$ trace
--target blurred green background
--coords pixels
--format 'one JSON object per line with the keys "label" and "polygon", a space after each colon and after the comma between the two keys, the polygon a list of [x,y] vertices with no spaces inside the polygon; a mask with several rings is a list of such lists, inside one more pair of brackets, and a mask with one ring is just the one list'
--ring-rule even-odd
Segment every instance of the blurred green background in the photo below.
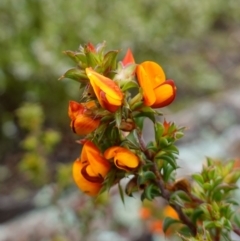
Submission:
{"label": "blurred green background", "polygon": [[[164,0],[112,1],[102,0],[73,0],[69,1],[61,0],[56,1],[42,0],[0,0],[0,121],[1,125],[0,134],[0,196],[9,195],[10,197],[16,193],[22,197],[31,190],[35,190],[49,183],[58,183],[62,181],[62,189],[70,185],[68,180],[69,166],[78,154],[79,150],[75,143],[76,136],[72,134],[69,128],[69,119],[67,114],[68,100],[73,99],[78,100],[78,86],[76,82],[65,80],[61,81],[57,80],[66,70],[74,65],[61,51],[68,50],[77,50],[80,44],[90,42],[96,44],[105,40],[107,44],[107,49],[121,49],[120,57],[124,55],[127,48],[131,48],[138,63],[148,59],[158,62],[164,69],[168,78],[174,79],[178,89],[177,101],[170,107],[174,110],[184,109],[200,99],[215,93],[222,92],[239,86],[240,66],[240,13],[239,2],[235,0],[205,0],[199,1],[177,0],[172,1]],[[34,123],[32,129],[20,124],[24,121],[28,123]],[[38,176],[37,180],[33,179]]]}

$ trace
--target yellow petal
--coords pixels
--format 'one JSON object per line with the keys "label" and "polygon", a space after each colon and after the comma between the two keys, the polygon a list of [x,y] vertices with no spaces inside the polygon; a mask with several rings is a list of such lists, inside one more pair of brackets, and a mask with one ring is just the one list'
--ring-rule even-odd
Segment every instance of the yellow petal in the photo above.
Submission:
{"label": "yellow petal", "polygon": [[[90,68],[86,68],[86,72],[88,77],[89,77],[91,85],[93,86],[94,90],[95,91],[95,89],[99,92],[98,88],[97,90],[96,87],[96,86],[103,91],[108,95],[114,99],[118,100],[122,102],[123,96],[123,95],[120,88],[119,87],[114,81],[96,72]],[[95,92],[96,93],[97,96],[97,93]]]}
{"label": "yellow petal", "polygon": [[112,105],[119,106],[121,106],[122,102],[122,100],[116,99],[109,95],[106,95],[106,98],[108,102]]}
{"label": "yellow petal", "polygon": [[170,104],[175,98],[176,92],[176,88],[173,82],[174,81],[169,80],[165,82],[161,85],[154,89],[155,97],[156,95],[156,100],[154,104],[151,106],[154,108],[158,108],[166,106]]}
{"label": "yellow petal", "polygon": [[72,172],[73,174],[73,178],[79,189],[81,190],[88,195],[92,196],[96,196],[99,192],[102,186],[100,183],[96,183],[90,182],[84,178],[81,172],[81,171],[84,166],[81,161],[80,162],[78,158],[74,163],[73,166]]}
{"label": "yellow petal", "polygon": [[113,157],[117,154],[117,150],[122,150],[123,148],[118,146],[114,146],[109,148],[104,152],[104,157],[109,160],[113,158],[115,158]]}
{"label": "yellow petal", "polygon": [[128,170],[136,168],[139,164],[139,160],[137,156],[129,151],[127,150],[123,151],[125,152],[119,152],[115,155],[114,160],[115,165],[120,169],[122,169],[128,171]]}
{"label": "yellow petal", "polygon": [[153,88],[155,88],[164,82],[165,82],[166,78],[165,74],[161,66],[154,62],[150,61],[146,61],[140,64],[144,69],[148,76],[153,86]]}
{"label": "yellow petal", "polygon": [[122,169],[128,171],[135,168],[139,165],[139,158],[133,153],[129,150],[125,148],[117,146],[115,146],[107,149],[104,153],[104,157],[109,160],[113,159],[116,166],[120,169]]}
{"label": "yellow petal", "polygon": [[[121,104],[122,103],[117,100],[114,100],[108,96],[107,96],[105,92],[101,91],[100,92],[100,100],[99,100],[102,107],[107,110],[113,113],[117,111],[119,108]],[[116,102],[116,106],[115,104]],[[111,102],[113,103],[110,103]]]}
{"label": "yellow petal", "polygon": [[142,65],[138,65],[136,69],[137,78],[139,83],[139,84],[143,90],[143,92],[144,104],[147,106],[151,106],[156,100],[156,98],[153,89],[153,85],[150,78],[149,78],[148,74],[145,70]]}
{"label": "yellow petal", "polygon": [[83,114],[79,115],[71,122],[71,127],[73,131],[74,132],[79,135],[86,135],[92,132],[98,127],[100,123],[100,119],[94,119],[90,117]]}
{"label": "yellow petal", "polygon": [[81,161],[87,161],[89,164],[92,170],[92,171],[95,175],[96,176],[100,176],[105,177],[109,171],[111,166],[109,162],[102,156],[100,151],[92,142],[88,141],[84,144],[81,156]]}

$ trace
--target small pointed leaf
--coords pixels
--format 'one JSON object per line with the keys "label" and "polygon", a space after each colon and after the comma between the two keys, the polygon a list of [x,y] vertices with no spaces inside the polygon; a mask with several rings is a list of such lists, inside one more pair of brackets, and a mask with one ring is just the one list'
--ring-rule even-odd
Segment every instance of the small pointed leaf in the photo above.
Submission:
{"label": "small pointed leaf", "polygon": [[180,221],[176,219],[174,219],[170,217],[166,217],[163,222],[163,230],[165,234],[166,232],[171,225],[178,223],[180,223]]}

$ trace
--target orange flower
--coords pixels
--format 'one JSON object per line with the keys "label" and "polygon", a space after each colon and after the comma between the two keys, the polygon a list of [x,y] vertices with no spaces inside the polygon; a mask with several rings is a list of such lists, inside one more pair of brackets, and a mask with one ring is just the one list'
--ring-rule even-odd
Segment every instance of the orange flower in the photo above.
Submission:
{"label": "orange flower", "polygon": [[96,129],[99,125],[100,123],[100,119],[93,117],[91,109],[92,109],[96,108],[95,104],[92,100],[92,102],[88,102],[84,104],[78,103],[74,101],[70,101],[69,104],[68,112],[70,119],[71,117],[71,121],[70,125],[73,131],[74,132],[79,135],[86,135],[90,133]]}
{"label": "orange flower", "polygon": [[139,162],[139,158],[133,153],[129,150],[123,147],[115,146],[108,148],[104,153],[104,157],[109,160],[113,159],[114,163],[118,168],[126,171],[130,171],[138,166],[140,161]]}
{"label": "orange flower", "polygon": [[179,217],[176,211],[169,205],[167,205],[164,209],[164,211],[163,212],[165,217],[170,217],[174,219],[179,219]]}
{"label": "orange flower", "polygon": [[134,64],[135,62],[133,55],[130,49],[128,49],[126,54],[123,60],[122,61],[123,66],[125,66],[129,64]]}
{"label": "orange flower", "polygon": [[176,93],[176,87],[173,81],[171,80],[166,80],[166,78],[163,70],[157,63],[149,61],[145,61],[137,66],[136,72],[138,81],[143,90],[143,95],[144,103],[146,106],[150,106],[154,108],[158,108],[163,107],[168,105],[174,100]]}
{"label": "orange flower", "polygon": [[150,224],[150,230],[151,232],[157,234],[161,234],[162,236],[163,232],[163,224],[162,220],[154,220],[156,221],[152,221]]}
{"label": "orange flower", "polygon": [[104,109],[106,109],[111,112],[115,112],[122,104],[123,100],[123,94],[121,90],[117,84],[112,80],[96,72],[91,68],[86,68],[86,72],[98,100],[101,105]]}
{"label": "orange flower", "polygon": [[85,193],[91,196],[96,196],[99,192],[102,186],[102,182],[104,181],[104,177],[106,176],[109,171],[111,166],[109,162],[102,156],[100,151],[92,142],[88,141],[86,141],[83,147],[82,152],[80,158],[76,159],[73,165],[73,176],[74,180],[79,188],[80,189]]}
{"label": "orange flower", "polygon": [[141,207],[139,213],[140,218],[144,220],[146,220],[150,218],[151,216],[151,212],[149,208],[145,207]]}

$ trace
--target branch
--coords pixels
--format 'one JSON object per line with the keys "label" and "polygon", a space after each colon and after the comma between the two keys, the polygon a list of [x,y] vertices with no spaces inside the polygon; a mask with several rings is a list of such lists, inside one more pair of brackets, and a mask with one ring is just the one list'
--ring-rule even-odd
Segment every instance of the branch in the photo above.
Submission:
{"label": "branch", "polygon": [[[184,224],[188,227],[193,235],[194,236],[196,236],[197,232],[197,228],[195,224],[191,222],[191,221],[184,213],[182,209],[179,205],[175,204],[173,204],[169,203],[170,206],[177,212],[180,219],[183,223]],[[156,165],[154,162],[154,171],[156,175],[158,180],[157,181],[158,186],[161,192],[163,198],[169,202],[171,194],[171,192],[164,187],[164,183],[156,167]]]}
{"label": "branch", "polygon": [[240,235],[240,228],[235,225],[233,225],[233,232],[237,234],[239,237]]}

